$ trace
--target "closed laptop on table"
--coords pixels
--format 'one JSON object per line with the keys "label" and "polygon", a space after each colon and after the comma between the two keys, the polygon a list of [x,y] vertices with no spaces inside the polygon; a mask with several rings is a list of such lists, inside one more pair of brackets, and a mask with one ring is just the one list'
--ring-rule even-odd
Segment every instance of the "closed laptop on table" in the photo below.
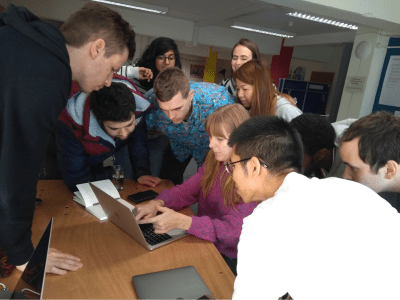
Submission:
{"label": "closed laptop on table", "polygon": [[211,292],[206,285],[194,266],[188,266],[186,267],[179,268],[134,276],[133,275],[132,279],[138,298],[143,299],[198,299],[206,296],[208,297],[202,299],[212,299],[214,298]]}

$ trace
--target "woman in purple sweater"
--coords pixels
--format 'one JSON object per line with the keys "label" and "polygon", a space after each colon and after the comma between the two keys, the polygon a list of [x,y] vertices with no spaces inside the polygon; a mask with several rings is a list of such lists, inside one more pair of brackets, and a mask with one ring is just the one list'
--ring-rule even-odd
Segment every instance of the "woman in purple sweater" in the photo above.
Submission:
{"label": "woman in purple sweater", "polygon": [[[216,109],[207,119],[205,128],[209,136],[209,146],[211,150],[207,156],[203,165],[191,178],[181,184],[160,193],[157,199],[151,201],[147,204],[137,206],[137,212],[136,219],[141,223],[153,223],[156,233],[164,233],[174,228],[184,229],[188,233],[209,241],[213,242],[235,275],[236,271],[237,246],[242,227],[243,219],[254,211],[256,203],[244,204],[235,192],[234,183],[231,176],[226,173],[224,163],[230,160],[232,149],[227,144],[230,134],[242,123],[249,118],[249,114],[241,104],[231,104]],[[198,216],[189,216],[176,212],[195,203],[198,202]],[[156,216],[157,212],[163,213]]]}

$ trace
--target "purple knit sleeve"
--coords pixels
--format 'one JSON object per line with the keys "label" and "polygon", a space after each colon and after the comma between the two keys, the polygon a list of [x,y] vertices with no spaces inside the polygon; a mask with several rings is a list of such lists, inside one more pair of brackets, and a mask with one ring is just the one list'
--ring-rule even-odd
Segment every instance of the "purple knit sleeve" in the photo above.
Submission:
{"label": "purple knit sleeve", "polygon": [[201,167],[192,177],[185,181],[180,185],[178,185],[168,190],[162,191],[157,198],[164,201],[164,206],[174,210],[178,211],[195,203],[198,201],[201,190],[200,183],[203,173],[204,167]]}
{"label": "purple knit sleeve", "polygon": [[223,244],[225,248],[234,248],[236,249],[241,231],[244,218],[251,214],[257,204],[255,203],[251,203],[247,204],[241,204],[237,205],[237,212],[234,208],[229,208],[226,214],[220,219],[212,219],[207,216],[196,217],[198,216],[192,216],[192,223],[190,229],[186,232],[200,238],[206,240],[219,244]]}

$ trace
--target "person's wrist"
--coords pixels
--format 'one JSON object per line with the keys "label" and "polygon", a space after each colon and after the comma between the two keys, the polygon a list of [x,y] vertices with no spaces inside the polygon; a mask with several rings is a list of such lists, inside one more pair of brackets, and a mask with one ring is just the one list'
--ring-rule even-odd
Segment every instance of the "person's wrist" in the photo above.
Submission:
{"label": "person's wrist", "polygon": [[192,222],[192,218],[188,216],[181,214],[180,223],[181,223],[179,227],[182,229],[187,230],[189,230],[191,226]]}
{"label": "person's wrist", "polygon": [[160,199],[159,199],[152,200],[153,203],[159,206],[165,207],[164,206],[164,201]]}

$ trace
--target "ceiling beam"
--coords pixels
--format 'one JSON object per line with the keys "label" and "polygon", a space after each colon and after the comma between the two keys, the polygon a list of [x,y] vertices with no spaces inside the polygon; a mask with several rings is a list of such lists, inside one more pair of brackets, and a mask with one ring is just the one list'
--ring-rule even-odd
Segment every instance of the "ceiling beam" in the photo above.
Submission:
{"label": "ceiling beam", "polygon": [[195,28],[196,27],[202,27],[215,25],[223,22],[227,20],[232,18],[236,18],[240,16],[246,15],[254,12],[258,12],[265,9],[272,9],[277,7],[266,3],[257,3],[251,5],[234,10],[220,13],[218,15],[203,19],[194,23]]}
{"label": "ceiling beam", "polygon": [[346,42],[350,43],[354,42],[354,39],[358,31],[347,31],[349,32],[329,33],[311,35],[297,36],[291,39],[285,39],[284,46],[291,47],[297,46],[312,45],[319,45],[323,44],[324,45],[342,43]]}
{"label": "ceiling beam", "polygon": [[199,27],[195,26],[194,25],[193,30],[192,45],[195,46],[199,45],[198,44],[199,34]]}

